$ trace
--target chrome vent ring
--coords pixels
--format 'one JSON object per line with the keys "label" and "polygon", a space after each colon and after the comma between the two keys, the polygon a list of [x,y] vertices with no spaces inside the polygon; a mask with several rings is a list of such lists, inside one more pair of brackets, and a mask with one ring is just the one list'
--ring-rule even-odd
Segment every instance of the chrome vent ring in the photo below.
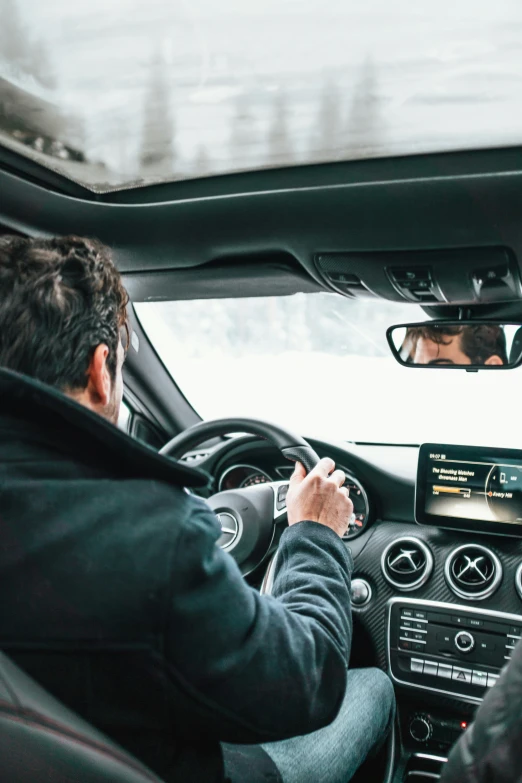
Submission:
{"label": "chrome vent ring", "polygon": [[446,560],[444,571],[446,580],[450,588],[457,596],[471,600],[482,600],[492,595],[498,587],[502,578],[502,566],[500,560],[490,549],[478,544],[465,544],[452,551]]}
{"label": "chrome vent ring", "polygon": [[518,567],[516,572],[515,579],[515,586],[518,596],[522,601],[522,562]]}
{"label": "chrome vent ring", "polygon": [[401,537],[388,545],[383,552],[381,559],[381,567],[384,577],[389,584],[402,591],[411,591],[419,588],[425,584],[429,578],[433,569],[433,555],[425,543],[416,537]]}

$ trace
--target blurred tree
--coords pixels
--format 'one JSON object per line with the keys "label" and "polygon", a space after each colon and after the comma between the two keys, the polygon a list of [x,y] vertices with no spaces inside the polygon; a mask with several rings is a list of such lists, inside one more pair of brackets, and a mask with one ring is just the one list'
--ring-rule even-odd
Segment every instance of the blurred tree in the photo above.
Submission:
{"label": "blurred tree", "polygon": [[384,130],[384,125],[381,113],[381,100],[378,92],[377,75],[373,61],[369,57],[361,66],[349,113],[345,137],[345,156],[349,158],[364,157],[375,152],[382,143]]}
{"label": "blurred tree", "polygon": [[312,138],[311,151],[314,159],[343,157],[342,123],[340,108],[340,95],[336,82],[330,78],[324,82],[321,94],[318,121]]}
{"label": "blurred tree", "polygon": [[246,167],[253,167],[258,153],[258,140],[256,130],[256,118],[252,110],[249,94],[246,92],[242,92],[237,96],[234,113],[232,117],[232,122],[230,144],[230,149],[232,165],[232,169],[240,169]]}
{"label": "blurred tree", "polygon": [[56,87],[56,76],[52,67],[47,48],[42,41],[35,41],[31,44],[30,63],[30,74],[44,86],[51,89]]}
{"label": "blurred tree", "polygon": [[176,160],[174,141],[175,129],[171,109],[171,94],[165,61],[159,51],[158,47],[150,65],[149,80],[145,91],[143,107],[143,124],[140,155],[140,164],[143,174],[149,177],[168,177],[174,173]]}
{"label": "blurred tree", "polygon": [[283,90],[279,90],[275,96],[273,107],[273,115],[268,136],[268,163],[272,165],[287,164],[292,162],[294,156],[288,126],[288,103],[286,94]]}
{"label": "blurred tree", "polygon": [[15,0],[0,0],[0,58],[16,73],[32,77],[46,87],[52,88],[56,85],[55,75],[51,66],[47,50],[44,44],[38,40],[32,40],[28,31],[21,20]]}
{"label": "blurred tree", "polygon": [[194,174],[199,177],[203,177],[209,175],[212,169],[210,158],[208,154],[207,149],[204,145],[199,145],[194,161],[193,170]]}

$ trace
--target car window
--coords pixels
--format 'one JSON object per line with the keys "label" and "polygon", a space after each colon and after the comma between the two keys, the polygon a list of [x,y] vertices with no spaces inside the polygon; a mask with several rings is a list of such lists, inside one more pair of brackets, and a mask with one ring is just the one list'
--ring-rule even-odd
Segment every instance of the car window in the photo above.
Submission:
{"label": "car window", "polygon": [[309,0],[185,0],[179,3],[168,0],[52,0],[3,0],[0,4],[0,143],[98,192],[263,168],[366,158],[515,145],[522,141],[520,93],[522,3],[518,0],[367,0],[360,2]]}
{"label": "car window", "polygon": [[398,364],[391,355],[385,336],[388,325],[428,319],[421,307],[380,300],[352,300],[329,292],[289,296],[144,303],[135,305],[137,314],[163,362],[198,413],[204,418],[244,415],[278,421],[305,435],[384,443],[406,443],[437,442],[522,447],[522,424],[518,414],[522,369],[469,373],[459,370],[407,368]]}
{"label": "car window", "polygon": [[123,399],[120,408],[119,416],[118,421],[118,427],[125,432],[129,433],[130,429],[132,415],[132,411],[128,404]]}

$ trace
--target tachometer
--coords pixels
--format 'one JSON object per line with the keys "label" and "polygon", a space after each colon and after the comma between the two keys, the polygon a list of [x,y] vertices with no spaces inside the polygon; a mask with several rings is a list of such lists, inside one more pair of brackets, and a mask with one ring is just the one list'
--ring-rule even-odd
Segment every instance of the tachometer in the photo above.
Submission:
{"label": "tachometer", "polygon": [[352,474],[345,470],[346,478],[344,486],[348,488],[349,492],[354,508],[354,512],[349,524],[348,530],[344,538],[349,539],[355,538],[365,530],[370,520],[370,508],[367,493],[362,485]]}

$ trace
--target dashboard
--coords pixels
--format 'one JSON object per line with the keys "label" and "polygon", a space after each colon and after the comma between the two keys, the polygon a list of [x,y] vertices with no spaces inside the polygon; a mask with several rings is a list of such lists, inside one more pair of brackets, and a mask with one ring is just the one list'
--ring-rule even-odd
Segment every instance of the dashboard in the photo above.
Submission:
{"label": "dashboard", "polygon": [[[320,456],[329,456],[344,470],[358,517],[346,540],[354,560],[352,604],[355,623],[350,666],[376,665],[389,672],[395,685],[403,745],[413,752],[434,753],[444,757],[509,659],[522,633],[522,539],[513,535],[522,532],[518,482],[522,483],[522,455],[467,449],[457,454],[449,447],[429,445],[419,461],[419,446],[361,445],[308,439]],[[293,469],[270,444],[251,436],[239,436],[220,444],[213,453],[213,484],[208,493],[262,482],[287,480]]]}

